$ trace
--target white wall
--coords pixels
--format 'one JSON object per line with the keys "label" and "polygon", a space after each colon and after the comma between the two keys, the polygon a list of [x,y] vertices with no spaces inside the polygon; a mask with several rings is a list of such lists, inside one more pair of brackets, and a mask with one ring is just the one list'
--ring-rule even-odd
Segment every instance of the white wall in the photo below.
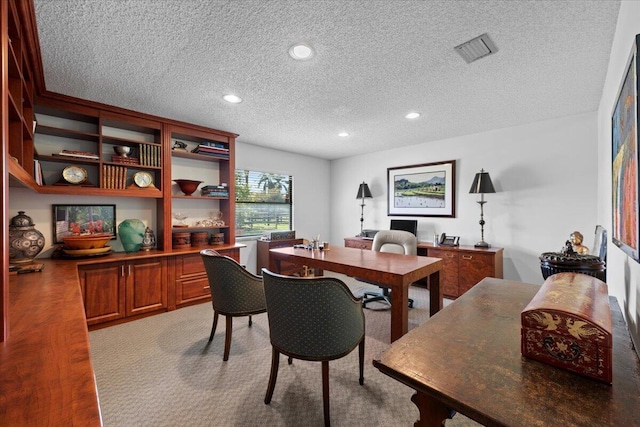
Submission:
{"label": "white wall", "polygon": [[[310,239],[318,235],[325,241],[330,235],[330,184],[332,180],[329,161],[237,142],[236,147],[236,168],[292,175],[294,180],[293,205],[294,215],[294,228],[296,232],[296,237]],[[255,238],[250,239],[237,239],[238,243],[246,244],[247,248],[241,249],[241,263],[246,265],[249,271],[255,272],[256,266],[256,247]]]}
{"label": "white wall", "polygon": [[[616,31],[612,47],[608,71],[598,112],[598,203],[597,218],[608,230],[612,230],[611,167],[611,116],[622,80],[635,36],[640,32],[640,2],[632,1],[622,1]],[[612,243],[609,237],[608,246],[608,258],[607,263],[609,292],[618,298],[639,354],[640,336],[640,264],[629,257]]]}
{"label": "white wall", "polygon": [[331,240],[333,244],[342,244],[343,237],[359,234],[360,201],[355,199],[359,183],[364,181],[368,183],[374,197],[365,201],[365,228],[389,229],[386,200],[387,188],[387,168],[450,160],[456,160],[456,218],[415,217],[419,220],[418,240],[431,240],[434,232],[461,236],[460,243],[470,245],[480,240],[478,195],[468,193],[474,176],[482,168],[489,172],[497,192],[485,196],[485,240],[493,246],[504,247],[504,278],[533,283],[543,283],[538,256],[545,251],[559,251],[574,230],[580,230],[585,236],[585,244],[591,247],[596,223],[596,167],[597,129],[595,112],[575,116],[433,142],[332,161],[331,168]]}

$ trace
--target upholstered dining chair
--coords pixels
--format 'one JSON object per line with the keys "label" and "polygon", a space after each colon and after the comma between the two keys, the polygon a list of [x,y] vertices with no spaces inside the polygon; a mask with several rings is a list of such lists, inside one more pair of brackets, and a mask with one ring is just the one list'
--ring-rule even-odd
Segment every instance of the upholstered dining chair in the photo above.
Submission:
{"label": "upholstered dining chair", "polygon": [[223,360],[228,361],[232,335],[232,317],[249,316],[249,327],[252,327],[252,315],[266,312],[266,306],[262,278],[249,272],[231,257],[221,255],[214,250],[206,249],[200,252],[208,278],[214,313],[209,342],[213,340],[218,321],[218,316],[223,314],[226,318],[226,330]]}
{"label": "upholstered dining chair", "polygon": [[[417,237],[411,232],[400,230],[380,230],[375,235],[372,244],[372,251],[389,252],[407,255],[417,255]],[[382,284],[361,279],[357,279],[379,286],[382,290],[381,292],[364,292],[362,305],[365,309],[367,304],[376,301],[383,301],[391,305],[390,291],[388,287]],[[413,307],[414,301],[411,299],[408,300],[409,309]]]}
{"label": "upholstered dining chair", "polygon": [[329,361],[344,357],[359,345],[359,382],[361,386],[364,381],[363,373],[365,336],[365,320],[360,298],[354,297],[346,284],[337,278],[325,277],[296,277],[279,275],[262,268],[272,351],[272,359],[270,377],[264,402],[269,405],[273,395],[279,367],[279,357],[281,353],[289,357],[289,365],[293,358],[311,361],[320,361],[322,366],[323,409],[325,426],[330,426],[329,393]]}

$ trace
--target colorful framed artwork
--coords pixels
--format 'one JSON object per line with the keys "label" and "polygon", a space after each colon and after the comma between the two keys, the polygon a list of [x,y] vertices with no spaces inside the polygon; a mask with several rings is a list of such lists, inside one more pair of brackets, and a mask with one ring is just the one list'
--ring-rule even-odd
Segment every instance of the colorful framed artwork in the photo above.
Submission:
{"label": "colorful framed artwork", "polygon": [[53,235],[54,243],[63,243],[62,237],[73,235],[86,235],[102,233],[108,233],[112,234],[111,240],[116,239],[116,214],[115,205],[53,205]]}
{"label": "colorful framed artwork", "polygon": [[445,217],[455,217],[455,160],[440,162],[389,168],[387,177],[388,191],[387,200],[389,216],[422,216]]}
{"label": "colorful framed artwork", "polygon": [[612,118],[612,242],[636,261],[640,261],[639,254],[639,241],[638,174],[638,75],[637,52],[640,36],[637,34],[614,108]]}

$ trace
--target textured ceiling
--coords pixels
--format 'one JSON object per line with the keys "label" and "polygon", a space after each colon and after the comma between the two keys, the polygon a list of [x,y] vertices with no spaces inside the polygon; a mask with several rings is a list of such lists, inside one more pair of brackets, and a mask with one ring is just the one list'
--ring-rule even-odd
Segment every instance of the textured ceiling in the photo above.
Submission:
{"label": "textured ceiling", "polygon": [[[47,90],[54,92],[238,133],[238,141],[329,159],[421,143],[597,110],[605,77],[620,1],[432,1],[392,0],[377,1],[249,0],[236,1],[142,0],[34,0]],[[498,47],[497,53],[468,65],[453,49],[456,45],[487,32]],[[287,55],[288,49],[295,42],[308,42],[317,52],[311,61],[296,62]],[[220,97],[231,92],[245,99],[238,105],[227,104]],[[424,116],[411,122],[403,117],[410,111],[420,111]],[[352,134],[347,139],[336,136],[342,130]]]}

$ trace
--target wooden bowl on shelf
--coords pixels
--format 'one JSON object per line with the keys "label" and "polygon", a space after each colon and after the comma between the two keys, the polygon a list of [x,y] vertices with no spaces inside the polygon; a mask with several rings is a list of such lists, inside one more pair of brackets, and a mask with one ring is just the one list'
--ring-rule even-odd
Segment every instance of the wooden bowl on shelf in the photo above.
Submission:
{"label": "wooden bowl on shelf", "polygon": [[197,188],[203,181],[183,179],[175,179],[174,182],[176,182],[180,189],[184,194],[185,196],[189,196],[195,192]]}
{"label": "wooden bowl on shelf", "polygon": [[104,248],[107,243],[113,236],[108,233],[100,233],[98,234],[74,235],[62,237],[63,242],[64,242],[67,249],[77,250],[86,249],[95,249]]}

